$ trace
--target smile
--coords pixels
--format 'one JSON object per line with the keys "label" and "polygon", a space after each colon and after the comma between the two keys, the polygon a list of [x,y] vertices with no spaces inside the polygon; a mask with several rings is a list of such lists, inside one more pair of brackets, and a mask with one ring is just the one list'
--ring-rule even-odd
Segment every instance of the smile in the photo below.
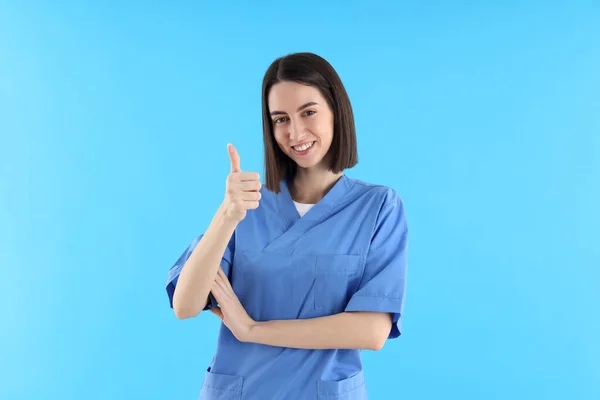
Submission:
{"label": "smile", "polygon": [[296,151],[296,152],[301,153],[306,151],[312,147],[314,143],[315,142],[310,142],[300,145],[291,147]]}

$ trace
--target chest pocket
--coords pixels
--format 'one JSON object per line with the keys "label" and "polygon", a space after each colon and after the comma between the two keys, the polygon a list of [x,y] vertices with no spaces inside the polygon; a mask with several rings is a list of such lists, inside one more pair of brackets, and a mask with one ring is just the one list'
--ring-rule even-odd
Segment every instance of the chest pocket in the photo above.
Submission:
{"label": "chest pocket", "polygon": [[316,257],[315,272],[315,308],[318,310],[324,310],[336,313],[342,312],[345,308],[351,296],[357,289],[362,275],[361,263],[362,257],[357,255],[320,255]]}

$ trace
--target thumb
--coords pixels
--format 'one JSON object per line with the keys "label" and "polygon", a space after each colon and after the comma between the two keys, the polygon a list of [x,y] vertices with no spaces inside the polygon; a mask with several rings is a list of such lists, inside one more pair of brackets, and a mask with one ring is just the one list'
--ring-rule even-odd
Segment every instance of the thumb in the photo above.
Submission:
{"label": "thumb", "polygon": [[213,307],[210,311],[222,320],[223,320],[223,315],[222,311],[219,306]]}
{"label": "thumb", "polygon": [[240,163],[240,158],[238,153],[234,146],[231,144],[227,144],[230,160],[231,168],[231,172],[241,172]]}

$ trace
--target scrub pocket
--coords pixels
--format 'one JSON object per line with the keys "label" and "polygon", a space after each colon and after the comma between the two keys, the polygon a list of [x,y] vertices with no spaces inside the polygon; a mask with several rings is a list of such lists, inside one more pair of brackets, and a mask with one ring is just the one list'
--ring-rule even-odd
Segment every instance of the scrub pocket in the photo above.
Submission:
{"label": "scrub pocket", "polygon": [[339,381],[318,381],[317,384],[318,399],[327,400],[368,400],[367,393],[363,372],[362,371],[349,378]]}
{"label": "scrub pocket", "polygon": [[234,375],[217,374],[209,371],[207,371],[203,382],[199,398],[199,400],[242,400],[242,393],[243,377]]}
{"label": "scrub pocket", "polygon": [[315,277],[315,308],[319,310],[325,310],[333,312],[342,312],[345,308],[351,296],[357,289],[361,275],[360,267],[361,256],[357,255],[321,255],[316,256]]}

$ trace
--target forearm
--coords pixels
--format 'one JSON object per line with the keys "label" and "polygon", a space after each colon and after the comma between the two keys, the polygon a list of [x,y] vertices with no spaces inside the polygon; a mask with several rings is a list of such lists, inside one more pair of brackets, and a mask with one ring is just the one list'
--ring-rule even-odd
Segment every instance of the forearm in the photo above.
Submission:
{"label": "forearm", "polygon": [[311,319],[277,320],[256,323],[251,329],[247,341],[262,344],[281,347],[307,349],[354,349],[377,350],[381,349],[387,338],[391,328],[391,316],[386,313],[356,312],[344,312],[339,314]]}
{"label": "forearm", "polygon": [[238,223],[225,216],[224,207],[220,206],[203,236],[181,270],[173,297],[173,309],[178,318],[183,319],[197,316],[206,305],[211,286],[217,274],[222,257]]}

